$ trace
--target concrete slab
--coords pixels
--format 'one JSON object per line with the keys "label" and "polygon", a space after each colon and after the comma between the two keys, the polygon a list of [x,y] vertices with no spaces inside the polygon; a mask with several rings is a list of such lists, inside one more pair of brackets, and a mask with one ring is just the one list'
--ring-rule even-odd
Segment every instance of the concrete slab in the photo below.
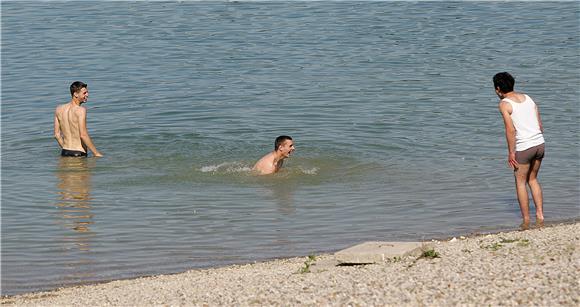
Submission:
{"label": "concrete slab", "polygon": [[367,242],[339,251],[334,254],[336,260],[342,264],[365,264],[378,263],[395,260],[398,256],[401,258],[407,256],[419,256],[422,252],[424,250],[432,248],[431,243],[419,242],[378,242]]}

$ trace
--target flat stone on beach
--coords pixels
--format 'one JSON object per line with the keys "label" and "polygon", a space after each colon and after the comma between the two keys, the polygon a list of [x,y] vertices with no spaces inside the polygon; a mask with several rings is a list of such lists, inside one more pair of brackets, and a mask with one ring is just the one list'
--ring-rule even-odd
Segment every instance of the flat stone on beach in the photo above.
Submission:
{"label": "flat stone on beach", "polygon": [[398,257],[403,257],[411,255],[420,255],[423,249],[425,249],[431,246],[429,243],[419,242],[379,242],[373,241],[371,242],[367,242],[339,251],[334,254],[337,261],[342,264],[367,264],[384,262],[395,259]]}

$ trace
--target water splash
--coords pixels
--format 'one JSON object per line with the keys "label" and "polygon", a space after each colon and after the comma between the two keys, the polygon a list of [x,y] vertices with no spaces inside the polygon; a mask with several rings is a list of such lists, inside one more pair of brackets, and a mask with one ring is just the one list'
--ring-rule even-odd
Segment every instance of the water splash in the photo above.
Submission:
{"label": "water splash", "polygon": [[311,175],[317,175],[319,170],[320,169],[316,167],[308,168],[310,169],[306,168],[300,167],[300,171],[304,174]]}
{"label": "water splash", "polygon": [[247,173],[251,172],[252,168],[246,164],[241,162],[225,162],[220,164],[214,165],[202,166],[199,170],[204,173],[225,173],[229,174],[234,173]]}

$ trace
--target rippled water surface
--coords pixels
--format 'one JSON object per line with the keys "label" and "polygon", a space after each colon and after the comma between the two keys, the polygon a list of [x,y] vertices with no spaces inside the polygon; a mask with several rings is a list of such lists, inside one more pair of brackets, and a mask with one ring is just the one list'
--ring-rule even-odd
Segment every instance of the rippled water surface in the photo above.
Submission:
{"label": "rippled water surface", "polygon": [[[2,2],[2,295],[54,288],[58,286],[154,274],[340,249],[365,240],[415,240],[470,232],[518,227],[520,218],[511,172],[507,167],[504,131],[490,77],[498,71],[511,71],[517,78],[517,88],[530,94],[540,106],[547,138],[547,153],[541,172],[547,221],[580,216],[579,65],[579,5],[575,2],[463,2],[296,2],[270,3],[234,2],[73,2]],[[69,101],[68,86],[77,79],[89,83],[88,127],[96,147],[106,155],[100,159],[60,159],[57,144],[52,137],[53,113],[56,104]],[[275,136],[286,133],[294,138],[297,150],[280,174],[257,178],[248,171],[255,161],[272,148]]]}

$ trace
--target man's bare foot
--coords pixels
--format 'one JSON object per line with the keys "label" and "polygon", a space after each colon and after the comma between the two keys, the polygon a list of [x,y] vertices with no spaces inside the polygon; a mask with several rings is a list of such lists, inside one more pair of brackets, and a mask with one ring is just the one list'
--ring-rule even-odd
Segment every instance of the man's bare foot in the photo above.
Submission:
{"label": "man's bare foot", "polygon": [[524,220],[520,225],[520,229],[523,230],[528,230],[530,226],[529,219],[528,221]]}

